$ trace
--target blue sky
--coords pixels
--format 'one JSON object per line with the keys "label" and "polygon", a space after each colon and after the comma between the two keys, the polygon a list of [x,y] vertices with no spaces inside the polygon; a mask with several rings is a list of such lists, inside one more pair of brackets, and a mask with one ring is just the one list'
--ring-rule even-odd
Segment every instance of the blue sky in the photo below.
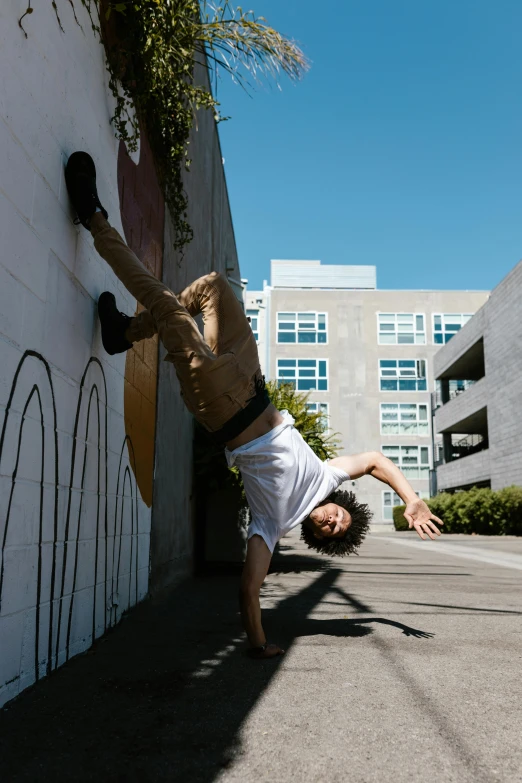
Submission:
{"label": "blue sky", "polygon": [[346,0],[326,6],[307,0],[253,0],[251,7],[272,25],[299,42],[313,64],[304,80],[294,85],[283,77],[280,91],[275,87],[258,88],[250,97],[223,74],[217,89],[222,115],[233,117],[219,127],[242,275],[248,278],[251,290],[269,278],[270,258],[318,259],[327,264],[376,264],[379,289],[492,289],[522,257],[522,52],[520,48],[521,0]]}

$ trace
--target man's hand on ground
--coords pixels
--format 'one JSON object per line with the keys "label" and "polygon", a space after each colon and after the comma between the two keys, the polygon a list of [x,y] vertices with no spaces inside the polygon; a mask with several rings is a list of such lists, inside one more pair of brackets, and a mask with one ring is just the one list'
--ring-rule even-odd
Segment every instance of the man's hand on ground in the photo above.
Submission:
{"label": "man's hand on ground", "polygon": [[276,644],[269,644],[262,650],[259,648],[251,648],[247,650],[248,656],[257,659],[263,659],[276,657],[282,655],[285,651]]}
{"label": "man's hand on ground", "polygon": [[432,513],[426,503],[422,499],[418,499],[409,503],[405,509],[404,516],[408,522],[410,530],[414,527],[421,539],[425,540],[426,534],[430,539],[435,540],[436,536],[442,535],[440,531],[433,522],[443,525],[442,521]]}

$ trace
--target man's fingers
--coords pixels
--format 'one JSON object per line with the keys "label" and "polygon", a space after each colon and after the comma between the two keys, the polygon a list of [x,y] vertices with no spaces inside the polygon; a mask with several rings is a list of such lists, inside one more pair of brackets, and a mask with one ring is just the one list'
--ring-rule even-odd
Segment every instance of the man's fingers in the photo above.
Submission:
{"label": "man's fingers", "polygon": [[428,521],[424,523],[422,523],[426,526],[426,530],[435,533],[436,536],[440,536],[442,534],[432,521]]}
{"label": "man's fingers", "polygon": [[426,533],[431,540],[435,540],[435,536],[433,534],[431,529],[430,528],[428,523],[424,523],[423,526]]}
{"label": "man's fingers", "polygon": [[422,540],[425,540],[425,536],[424,536],[421,528],[420,525],[416,524],[415,527],[416,531]]}
{"label": "man's fingers", "polygon": [[442,520],[437,517],[433,515],[432,514],[432,519],[436,521],[439,525],[443,525],[445,523]]}

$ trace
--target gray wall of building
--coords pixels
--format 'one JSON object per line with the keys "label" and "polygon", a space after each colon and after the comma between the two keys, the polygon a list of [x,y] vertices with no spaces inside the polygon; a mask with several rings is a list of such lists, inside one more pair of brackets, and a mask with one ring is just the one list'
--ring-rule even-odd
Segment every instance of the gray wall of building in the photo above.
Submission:
{"label": "gray wall of building", "polygon": [[[154,494],[151,539],[151,590],[156,591],[172,583],[188,573],[192,566],[194,545],[195,503],[192,494],[193,471],[192,464],[193,420],[181,400],[179,386],[173,366],[167,362],[160,362],[156,445]],[[240,273],[222,157],[216,123],[211,112],[198,112],[197,127],[192,130],[190,142],[191,168],[184,176],[185,186],[189,201],[188,220],[194,231],[194,238],[182,255],[173,249],[173,222],[167,214],[164,251],[163,280],[173,291],[178,292],[199,277],[212,271],[217,271],[239,280]],[[199,81],[209,87],[207,70],[199,66],[197,76]],[[164,349],[160,347],[160,359],[164,357]]]}
{"label": "gray wall of building", "polygon": [[520,261],[492,292],[489,299],[479,311],[436,357],[435,370],[437,377],[447,372],[479,339],[483,338],[485,375],[476,385],[480,385],[478,398],[475,385],[446,405],[438,412],[437,421],[440,428],[454,428],[477,409],[477,405],[487,404],[487,416],[489,447],[487,451],[456,460],[437,469],[440,487],[452,488],[489,478],[492,489],[497,490],[510,485],[522,485],[522,418],[521,409],[522,367],[522,263]]}
{"label": "gray wall of building", "polygon": [[[329,392],[311,392],[310,401],[328,401],[331,429],[340,434],[341,454],[383,449],[383,445],[421,445],[429,447],[431,466],[433,462],[431,428],[428,436],[380,435],[380,403],[426,403],[430,412],[430,392],[436,390],[432,359],[442,346],[433,343],[432,313],[473,313],[483,305],[489,292],[448,291],[308,290],[274,288],[270,290],[269,317],[269,377],[276,378],[276,358],[317,358],[329,360]],[[277,311],[307,311],[328,312],[328,344],[277,344]],[[428,392],[381,392],[379,382],[379,359],[426,359]],[[387,313],[415,312],[425,314],[427,344],[423,345],[378,345],[378,312]],[[384,485],[369,476],[356,481],[355,488],[360,500],[370,505],[376,522],[383,521],[382,505]],[[415,490],[428,495],[429,480],[410,480]]]}
{"label": "gray wall of building", "polygon": [[465,392],[460,394],[438,409],[435,418],[435,427],[437,434],[443,431],[454,432],[463,432],[458,429],[453,429],[454,422],[460,422],[466,420],[466,418],[487,406],[489,398],[489,385],[485,377],[478,381]]}

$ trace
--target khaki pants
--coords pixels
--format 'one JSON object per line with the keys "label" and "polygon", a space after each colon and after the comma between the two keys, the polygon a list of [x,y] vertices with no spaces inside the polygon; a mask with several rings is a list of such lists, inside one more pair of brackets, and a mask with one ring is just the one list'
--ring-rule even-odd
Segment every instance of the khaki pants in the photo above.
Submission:
{"label": "khaki pants", "polygon": [[[98,253],[106,260],[125,287],[146,309],[133,319],[126,335],[130,342],[134,342],[158,334],[167,352],[166,360],[174,364],[185,404],[194,416],[211,432],[217,431],[248,403],[255,394],[255,383],[261,379],[257,346],[252,331],[241,306],[226,279],[218,273],[213,272],[197,280],[177,296],[147,270],[125,243],[116,230],[110,226],[101,213],[96,213],[91,220],[91,230]],[[203,316],[204,338],[194,319],[200,312]]]}

